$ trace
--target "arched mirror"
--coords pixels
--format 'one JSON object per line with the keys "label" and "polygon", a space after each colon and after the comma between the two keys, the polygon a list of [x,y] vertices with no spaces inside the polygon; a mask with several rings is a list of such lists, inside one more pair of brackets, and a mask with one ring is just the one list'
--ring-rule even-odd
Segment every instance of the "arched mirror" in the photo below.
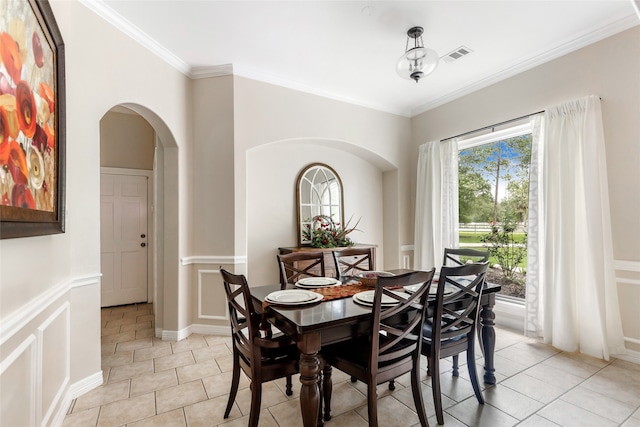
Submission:
{"label": "arched mirror", "polygon": [[298,176],[296,188],[297,192],[298,241],[299,246],[310,245],[311,243],[310,239],[305,238],[304,230],[313,226],[313,218],[319,215],[325,215],[330,217],[334,221],[344,225],[343,200],[343,193],[341,180],[335,170],[327,165],[319,163],[315,163],[307,166],[302,170]]}

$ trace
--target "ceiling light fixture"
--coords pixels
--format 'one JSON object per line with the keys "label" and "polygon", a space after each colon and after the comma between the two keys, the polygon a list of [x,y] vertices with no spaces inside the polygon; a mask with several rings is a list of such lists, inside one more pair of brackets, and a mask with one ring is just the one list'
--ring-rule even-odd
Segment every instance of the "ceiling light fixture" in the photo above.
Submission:
{"label": "ceiling light fixture", "polygon": [[[407,41],[404,54],[398,61],[396,68],[397,72],[402,78],[414,80],[417,83],[421,78],[426,76],[434,71],[438,64],[439,58],[437,53],[431,49],[425,48],[422,39],[423,27],[418,26],[410,28],[407,32]],[[413,47],[409,48],[410,39],[413,39]]]}

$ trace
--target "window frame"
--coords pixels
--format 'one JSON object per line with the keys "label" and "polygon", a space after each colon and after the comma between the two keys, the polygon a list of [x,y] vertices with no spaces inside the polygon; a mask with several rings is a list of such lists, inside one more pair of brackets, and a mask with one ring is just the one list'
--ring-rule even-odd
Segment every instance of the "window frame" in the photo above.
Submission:
{"label": "window frame", "polygon": [[[529,119],[525,123],[515,124],[510,124],[508,127],[498,130],[489,129],[486,133],[465,138],[458,139],[457,143],[458,152],[467,149],[511,138],[533,133],[533,129]],[[496,294],[496,303],[494,309],[496,315],[496,322],[502,325],[510,328],[524,330],[524,324],[526,297],[521,299],[504,295]]]}

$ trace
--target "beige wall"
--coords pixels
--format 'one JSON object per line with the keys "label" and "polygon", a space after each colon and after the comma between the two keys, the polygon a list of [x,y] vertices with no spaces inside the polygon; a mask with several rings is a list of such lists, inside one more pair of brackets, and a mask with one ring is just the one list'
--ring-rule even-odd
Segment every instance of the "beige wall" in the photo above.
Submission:
{"label": "beige wall", "polygon": [[[194,242],[189,263],[192,295],[192,330],[218,331],[217,327],[228,328],[224,305],[219,304],[221,285],[217,270],[219,266],[247,275],[253,285],[278,282],[275,257],[278,246],[296,245],[295,181],[300,170],[307,164],[320,161],[329,164],[337,170],[343,182],[345,194],[345,215],[363,219],[358,227],[364,232],[352,234],[357,241],[376,244],[379,248],[379,267],[386,266],[385,250],[398,253],[397,239],[389,239],[389,245],[383,238],[383,230],[397,230],[401,227],[397,204],[387,212],[383,206],[384,188],[393,193],[392,200],[401,192],[396,170],[405,168],[409,158],[409,119],[348,104],[240,77],[215,77],[195,80],[193,88],[194,110],[193,199]],[[382,186],[386,179],[390,184]]]}
{"label": "beige wall", "polygon": [[[363,217],[363,240],[383,246],[383,269],[398,266],[401,245],[412,243],[416,153],[420,142],[442,138],[541,109],[548,105],[593,93],[603,97],[616,257],[625,271],[618,271],[626,336],[640,340],[638,328],[640,240],[637,217],[640,206],[638,166],[639,100],[638,27],[429,112],[411,120],[239,77],[224,77],[192,81],[76,1],[52,1],[52,7],[64,39],[66,51],[67,125],[66,234],[0,241],[0,361],[1,425],[21,425],[31,416],[38,425],[47,417],[61,420],[71,399],[101,383],[100,312],[100,231],[99,196],[100,166],[100,119],[117,104],[132,109],[147,120],[160,140],[156,206],[158,273],[156,320],[163,338],[178,339],[195,332],[228,331],[216,271],[220,265],[254,277],[273,274],[274,247],[294,242],[293,179],[302,166],[318,158],[338,168],[349,194],[346,212]],[[262,205],[271,206],[270,225],[292,224],[279,238],[258,235]],[[14,393],[15,384],[28,403],[16,405],[6,392]],[[259,178],[274,169],[278,168],[266,183]]]}
{"label": "beige wall", "polygon": [[[442,139],[506,120],[542,110],[551,105],[593,94],[601,97],[605,136],[614,248],[624,329],[628,348],[640,350],[640,225],[639,217],[640,201],[640,26],[628,30],[494,85],[417,116],[412,121],[413,151],[417,151],[419,145],[428,141]],[[417,170],[415,157],[410,170]]]}
{"label": "beige wall", "polygon": [[[249,274],[257,278],[264,274],[275,279],[275,250],[276,246],[291,245],[297,241],[295,232],[296,214],[293,207],[295,179],[299,170],[309,163],[321,160],[337,169],[345,187],[345,214],[363,219],[359,227],[364,231],[353,236],[365,243],[379,244],[380,261],[379,267],[392,268],[397,266],[399,244],[396,238],[405,226],[409,194],[401,189],[409,187],[409,176],[397,171],[406,171],[411,154],[409,148],[409,119],[240,77],[235,77],[235,171],[236,253],[248,254]],[[275,210],[266,213],[274,227],[283,232],[279,237],[272,237],[271,231],[267,231],[268,237],[258,233],[257,216],[267,202]],[[384,217],[370,209],[383,207],[384,199],[393,200],[397,196],[399,201],[392,206],[385,206]],[[268,190],[261,176],[277,167],[278,173],[271,172]],[[263,188],[262,197],[255,198],[257,188]],[[383,232],[393,237],[383,242]],[[273,205],[266,198],[279,201]],[[269,163],[261,161],[263,155]]]}
{"label": "beige wall", "polygon": [[148,121],[135,112],[124,113],[109,111],[100,122],[100,166],[107,167],[146,170],[153,170],[155,139],[155,133]]}
{"label": "beige wall", "polygon": [[[100,235],[99,192],[100,170],[100,121],[107,111],[118,104],[128,104],[142,111],[168,147],[186,145],[190,137],[189,81],[185,76],[75,1],[52,1],[51,5],[65,44],[66,58],[66,166],[66,230],[65,234],[5,240],[0,241],[0,362],[3,370],[0,380],[0,425],[39,425],[44,422],[59,426],[71,399],[102,383],[100,335]],[[164,220],[171,233],[165,231],[165,239],[179,236],[182,225],[179,221],[180,198],[189,191],[179,191],[189,178],[178,167],[172,167],[166,185],[173,190],[168,205],[177,207],[176,211],[165,212]],[[179,266],[179,243],[164,250],[169,280],[175,287],[182,270]],[[11,395],[20,397],[21,404],[17,405]],[[179,162],[179,156],[165,156]],[[24,423],[24,419],[32,419],[33,423]]]}
{"label": "beige wall", "polygon": [[194,114],[193,118],[194,132],[194,149],[191,167],[194,173],[193,198],[193,208],[191,212],[194,224],[205,225],[198,228],[194,236],[193,255],[234,255],[233,246],[234,242],[233,227],[235,214],[233,209],[234,191],[234,99],[233,76],[220,77],[194,80],[193,84]]}
{"label": "beige wall", "polygon": [[382,172],[375,166],[359,157],[343,150],[326,147],[322,140],[296,140],[271,144],[248,152],[247,159],[247,201],[248,277],[252,284],[278,283],[279,279],[276,257],[278,247],[297,246],[296,190],[295,185],[299,172],[308,164],[316,162],[328,164],[338,173],[343,184],[345,221],[352,217],[352,226],[360,219],[358,230],[349,235],[355,242],[376,244],[380,255],[376,258],[381,269],[384,264],[383,215]]}

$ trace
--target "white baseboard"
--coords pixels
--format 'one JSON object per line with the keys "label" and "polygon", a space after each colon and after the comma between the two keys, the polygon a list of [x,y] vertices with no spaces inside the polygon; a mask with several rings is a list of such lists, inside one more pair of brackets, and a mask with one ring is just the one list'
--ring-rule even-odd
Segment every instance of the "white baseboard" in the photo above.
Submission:
{"label": "white baseboard", "polygon": [[176,342],[181,340],[177,338],[181,333],[178,331],[176,331],[162,330],[161,335],[161,339],[164,341],[169,341]]}
{"label": "white baseboard", "polygon": [[228,325],[223,326],[217,325],[194,324],[196,325],[192,325],[192,333],[206,335],[227,336],[231,336],[230,326]]}
{"label": "white baseboard", "polygon": [[623,355],[617,355],[615,356],[616,358],[640,365],[640,352],[632,350],[627,349],[627,354]]}
{"label": "white baseboard", "polygon": [[103,372],[99,371],[86,378],[75,383],[70,385],[68,394],[72,400],[103,384],[104,381],[103,376]]}
{"label": "white baseboard", "polygon": [[158,328],[156,330],[156,336],[161,338],[164,341],[172,341],[176,342],[185,339],[193,333],[205,335],[230,336],[230,329],[228,325],[223,326],[217,325],[193,324],[188,327],[178,331],[163,330]]}
{"label": "white baseboard", "polygon": [[103,384],[103,372],[99,371],[69,386],[61,404],[58,412],[53,416],[51,425],[56,426],[60,426],[63,424],[64,420],[72,401],[95,388]]}

